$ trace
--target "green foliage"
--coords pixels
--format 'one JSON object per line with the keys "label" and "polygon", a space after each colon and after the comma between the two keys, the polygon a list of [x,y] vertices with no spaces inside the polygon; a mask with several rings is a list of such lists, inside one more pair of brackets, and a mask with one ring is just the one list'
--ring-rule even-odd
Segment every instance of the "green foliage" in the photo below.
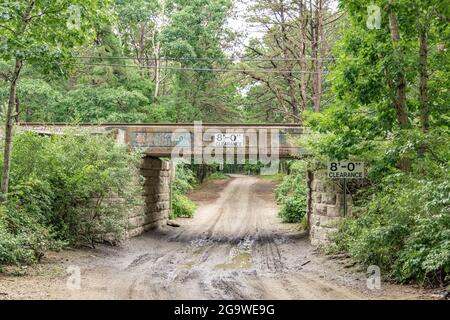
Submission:
{"label": "green foliage", "polygon": [[277,183],[281,183],[283,180],[285,176],[285,174],[281,173],[276,173],[278,174],[270,175],[264,175],[260,176],[260,178],[266,180],[273,181]]}
{"label": "green foliage", "polygon": [[[54,106],[56,102],[60,100],[62,96],[59,90],[55,88],[48,82],[42,79],[34,79],[24,78],[19,82],[18,89],[18,94],[22,112],[20,117],[24,121],[50,121],[56,119]],[[0,101],[8,101],[9,87],[7,84],[3,85],[0,82]]]}
{"label": "green foliage", "polygon": [[197,205],[187,197],[186,198],[185,193],[193,189],[197,182],[195,175],[191,169],[187,165],[181,164],[177,165],[175,173],[175,178],[172,189],[172,209],[170,213],[170,218],[185,217],[193,217],[194,214],[197,207]]}
{"label": "green foliage", "polygon": [[292,223],[301,223],[306,214],[307,204],[306,202],[307,192],[305,173],[305,163],[302,161],[292,161],[290,164],[290,174],[285,176],[280,184],[275,191],[275,195],[277,202],[281,207],[279,214],[283,222]]}
{"label": "green foliage", "polygon": [[[170,57],[169,65],[165,60],[165,67],[170,68],[159,70],[163,80],[158,95],[148,108],[151,114],[150,121],[190,122],[201,119],[205,121],[232,121],[239,113],[236,107],[239,96],[235,79],[231,76],[205,70],[199,71],[189,69],[203,69],[216,68],[225,64],[224,57],[224,51],[222,47],[223,39],[227,34],[225,26],[227,16],[231,7],[231,0],[194,0],[190,1],[180,0],[161,1],[151,0],[136,0],[128,1],[116,0],[117,5],[119,36],[121,40],[123,52],[133,56],[137,54],[151,59],[159,57]],[[154,70],[150,70],[149,75],[155,87],[156,74]],[[179,68],[187,69],[180,71],[175,69]]]}
{"label": "green foliage", "polygon": [[182,194],[192,190],[197,184],[197,180],[194,173],[189,167],[188,165],[180,164],[176,166],[175,175],[175,180],[173,186],[173,191]]}
{"label": "green foliage", "polygon": [[100,87],[82,86],[81,88],[71,91],[53,107],[55,111],[54,120],[62,122],[69,120],[74,121],[97,123],[114,122],[144,122],[151,119],[151,111],[149,107],[150,103],[148,98],[139,91],[131,91],[121,87],[110,88],[108,87]]}
{"label": "green foliage", "polygon": [[218,171],[213,173],[208,176],[208,180],[225,180],[229,178],[230,177],[226,175],[222,172]]}
{"label": "green foliage", "polygon": [[403,282],[415,280],[421,283],[428,281],[432,283],[443,281],[450,272],[450,216],[449,212],[450,204],[450,182],[448,169],[440,168],[440,179],[431,179],[417,178],[410,176],[396,175],[385,177],[383,190],[375,194],[373,199],[367,203],[367,209],[363,210],[356,218],[348,218],[341,222],[340,230],[335,239],[339,249],[348,251],[355,260],[366,265],[374,264],[380,266],[390,277]]}
{"label": "green foliage", "polygon": [[[375,264],[381,267],[385,275],[393,279],[404,282],[412,280],[421,282],[438,283],[448,278],[450,261],[449,252],[449,178],[448,167],[450,157],[448,103],[448,62],[450,55],[438,47],[448,39],[449,29],[441,1],[396,1],[394,6],[384,1],[376,4],[383,8],[381,29],[369,30],[366,25],[367,17],[367,2],[359,0],[343,0],[340,4],[348,15],[347,26],[340,41],[334,50],[339,59],[331,68],[334,103],[324,111],[309,116],[308,122],[315,132],[313,136],[300,142],[314,154],[315,165],[320,168],[329,160],[354,159],[365,161],[368,172],[364,188],[354,195],[354,200],[356,216],[343,219],[335,239],[338,249],[349,252],[353,259],[365,265]],[[419,49],[419,35],[422,29],[427,31],[427,79],[428,91],[425,101],[421,91]],[[399,75],[404,75],[406,82],[406,103],[407,124],[402,124],[398,116],[395,100]],[[400,41],[393,45],[389,21],[389,13],[397,17],[400,36]],[[429,128],[424,128],[422,115],[424,100],[429,117]],[[411,169],[400,166],[405,159],[411,164]]]}
{"label": "green foliage", "polygon": [[30,245],[30,240],[27,235],[13,235],[3,228],[0,227],[0,264],[11,264],[28,263],[32,263],[36,261],[37,257],[36,253]]}
{"label": "green foliage", "polygon": [[172,207],[171,218],[184,217],[191,218],[194,214],[197,207],[197,205],[186,196],[182,194],[176,193],[174,193],[173,196],[172,203]]}
{"label": "green foliage", "polygon": [[[45,137],[30,133],[24,133],[16,135],[13,149],[10,193],[7,202],[2,209],[2,214],[0,218],[1,248],[0,263],[28,263],[39,259],[43,252],[51,248],[57,249],[66,245],[87,244],[93,245],[97,242],[106,240],[112,242],[120,240],[125,228],[127,208],[135,205],[141,190],[137,170],[138,156],[128,153],[124,147],[116,145],[112,138],[103,136],[72,134],[68,131],[65,135]],[[123,198],[125,201],[115,201],[117,197]],[[34,156],[29,156],[31,149]]]}
{"label": "green foliage", "polygon": [[[6,29],[1,29],[7,36],[4,43],[0,40],[0,75],[11,74],[13,56],[17,53],[18,57],[24,59],[21,78],[18,84],[19,120],[31,122],[74,122],[78,123],[121,122],[190,122],[196,120],[230,122],[240,118],[238,83],[235,75],[203,71],[175,70],[179,68],[215,68],[225,64],[222,42],[227,32],[224,26],[232,1],[224,0],[169,1],[144,0],[122,1],[97,0],[93,1],[81,0],[72,2],[73,8],[81,7],[81,27],[71,29],[65,26],[72,10],[69,3],[57,1],[48,4],[42,20],[52,24],[44,27],[37,19],[33,19],[26,37],[32,43],[42,37],[36,46],[25,46],[17,50],[18,41],[13,33]],[[0,6],[0,24],[4,16],[7,23],[3,26],[16,25],[12,20],[20,20],[19,10],[25,10],[25,4],[12,13],[10,8],[16,1],[8,1]],[[9,83],[0,81],[0,108],[8,101]],[[156,56],[170,58],[159,71],[160,81],[156,80],[156,72],[153,66]],[[52,36],[56,31],[61,29],[56,38],[64,38],[56,49]],[[75,53],[73,49],[87,41],[87,45]],[[43,4],[37,2],[33,11],[38,12]],[[62,78],[50,78],[56,75],[68,76],[69,80]],[[140,59],[120,59],[124,56],[135,57]],[[86,57],[82,59],[73,58],[77,55]],[[58,10],[50,9],[59,4]],[[41,35],[33,34],[39,30]],[[73,68],[68,72],[70,64]],[[112,1],[115,5],[109,6]]]}
{"label": "green foliage", "polygon": [[93,28],[96,23],[106,22],[110,17],[109,6],[111,1],[105,0],[81,0],[65,1],[61,0],[49,1],[26,1],[4,0],[0,5],[0,23],[2,27],[2,36],[0,40],[0,59],[10,61],[16,58],[31,64],[46,74],[52,71],[61,72],[71,59],[73,48],[82,45],[94,36]]}
{"label": "green foliage", "polygon": [[284,199],[281,204],[282,204],[281,211],[280,209],[279,215],[282,219],[283,222],[290,223],[298,223],[302,222],[304,217],[306,214],[306,198],[297,196],[297,197],[293,196],[289,196]]}
{"label": "green foliage", "polygon": [[[303,110],[313,110],[313,95],[317,90],[314,86],[314,81],[302,78],[301,73],[316,72],[315,63],[302,63],[304,56],[307,61],[315,56],[318,47],[323,57],[330,57],[330,48],[340,36],[336,26],[344,20],[337,17],[340,13],[330,9],[328,5],[324,5],[321,9],[321,17],[325,20],[331,22],[326,26],[334,32],[322,33],[320,41],[328,45],[315,44],[313,39],[307,40],[307,29],[314,29],[321,23],[315,19],[313,11],[317,8],[311,8],[311,13],[307,10],[300,10],[296,2],[276,2],[264,0],[254,0],[247,3],[246,10],[247,20],[255,25],[264,26],[266,31],[257,36],[253,35],[247,42],[243,53],[247,59],[240,61],[238,68],[248,70],[242,80],[242,85],[245,90],[245,95],[242,100],[243,113],[249,122],[284,123],[300,123],[304,118]],[[328,105],[333,99],[324,99],[328,92],[329,85],[333,81],[322,81],[322,108]],[[270,70],[278,70],[283,72],[258,72],[263,69]],[[292,45],[302,47],[301,51],[292,49]],[[304,26],[290,21],[304,21]]]}
{"label": "green foliage", "polygon": [[297,197],[297,196],[301,197],[302,195],[306,194],[305,187],[306,189],[306,177],[305,179],[306,171],[306,163],[303,161],[292,161],[289,166],[290,168],[290,174],[283,177],[282,183],[276,188],[275,193],[276,199],[278,203],[282,203],[285,198],[292,196]]}
{"label": "green foliage", "polygon": [[[231,6],[231,1],[227,0],[171,0],[169,3],[169,10],[171,14],[171,23],[168,27],[164,29],[160,37],[165,52],[167,56],[186,58],[191,57],[197,58],[202,57],[208,57],[223,58],[223,53],[215,33],[224,25],[228,10]],[[207,60],[199,60],[193,63],[184,61],[183,63],[193,64],[199,67],[205,67],[212,66],[212,62]],[[205,72],[204,76],[210,77],[212,75]]]}
{"label": "green foliage", "polygon": [[22,206],[17,198],[5,206],[1,206],[0,223],[0,264],[8,264],[31,263],[38,261],[45,251],[50,248],[59,248],[64,243],[52,239],[51,229],[45,226],[40,212],[27,211],[26,205]]}
{"label": "green foliage", "polygon": [[261,162],[258,161],[257,163],[251,163],[247,160],[246,159],[244,166],[243,164],[243,169],[244,173],[256,175],[260,174],[261,170],[264,166]]}

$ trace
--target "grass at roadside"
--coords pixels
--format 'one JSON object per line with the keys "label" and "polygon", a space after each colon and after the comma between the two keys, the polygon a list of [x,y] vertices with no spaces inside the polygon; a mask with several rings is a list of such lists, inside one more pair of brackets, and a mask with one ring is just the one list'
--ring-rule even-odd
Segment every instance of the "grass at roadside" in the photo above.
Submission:
{"label": "grass at roadside", "polygon": [[260,175],[259,177],[262,179],[275,182],[277,183],[281,183],[282,182],[284,177],[285,177],[285,174],[281,173],[278,173],[274,175]]}
{"label": "grass at roadside", "polygon": [[216,172],[212,173],[212,174],[208,176],[207,180],[224,180],[229,179],[229,176],[228,176],[221,172]]}

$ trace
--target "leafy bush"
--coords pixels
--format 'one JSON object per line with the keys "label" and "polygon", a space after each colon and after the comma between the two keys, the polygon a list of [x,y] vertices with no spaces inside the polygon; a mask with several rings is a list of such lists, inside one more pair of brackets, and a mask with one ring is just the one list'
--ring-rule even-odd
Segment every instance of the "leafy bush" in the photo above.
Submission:
{"label": "leafy bush", "polygon": [[175,176],[175,180],[173,184],[172,195],[172,209],[170,213],[170,218],[185,217],[193,217],[194,214],[197,207],[197,205],[187,197],[184,194],[189,191],[192,190],[197,183],[197,180],[193,171],[186,165],[181,164],[176,167]]}
{"label": "leafy bush", "polygon": [[188,166],[183,164],[180,164],[176,166],[175,173],[175,180],[173,184],[173,191],[182,194],[192,190],[197,184],[197,180],[194,173]]}
{"label": "leafy bush", "polygon": [[247,160],[246,160],[244,165],[243,166],[243,172],[251,175],[255,175],[260,174],[261,170],[265,165],[258,161],[257,163],[251,163]]}
{"label": "leafy bush", "polygon": [[304,217],[306,213],[306,200],[304,197],[300,197],[290,196],[283,200],[281,209],[279,213],[280,217],[281,217],[283,222],[292,223],[298,223],[302,222]]}
{"label": "leafy bush", "polygon": [[[124,147],[116,145],[113,139],[105,136],[76,135],[69,132],[60,136],[42,137],[32,133],[24,133],[16,135],[13,149],[9,199],[3,206],[0,227],[0,263],[27,263],[38,260],[44,251],[50,248],[60,248],[66,245],[74,245],[82,243],[93,244],[102,240],[116,241],[120,239],[124,231],[126,222],[125,215],[127,207],[135,205],[141,190],[137,170],[138,156],[128,153]],[[111,198],[121,198],[125,201],[116,201]],[[33,156],[29,156],[32,149]]]}
{"label": "leafy bush", "polygon": [[445,281],[449,279],[450,267],[450,184],[448,169],[442,169],[439,178],[421,180],[413,177],[399,174],[385,178],[383,190],[374,194],[373,199],[367,202],[367,209],[363,210],[357,218],[348,218],[340,222],[340,230],[336,235],[335,241],[339,249],[349,252],[353,259],[365,265],[374,264],[380,266],[387,276],[402,282],[413,280],[418,281],[422,284],[426,281],[432,283]]}
{"label": "leafy bush", "polygon": [[17,264],[21,262],[27,263],[31,263],[39,259],[48,245],[49,239],[49,234],[48,230],[37,222],[35,217],[27,215],[27,212],[8,210],[3,205],[0,209],[0,264]]}
{"label": "leafy bush", "polygon": [[302,161],[295,161],[290,164],[290,170],[291,174],[287,175],[283,178],[282,183],[275,189],[275,195],[277,202],[281,207],[279,214],[283,221],[283,222],[294,223],[298,223],[302,221],[306,215],[307,203],[306,205],[307,192],[306,179],[305,175],[304,164]]}
{"label": "leafy bush", "polygon": [[10,233],[6,230],[0,227],[0,264],[13,264],[26,263],[30,264],[36,261],[39,255],[29,246],[29,242],[26,235],[14,235]]}
{"label": "leafy bush", "polygon": [[174,193],[173,196],[172,203],[172,207],[171,218],[181,217],[185,217],[189,218],[193,217],[194,214],[196,209],[197,209],[197,205],[187,197],[185,195],[177,193]]}

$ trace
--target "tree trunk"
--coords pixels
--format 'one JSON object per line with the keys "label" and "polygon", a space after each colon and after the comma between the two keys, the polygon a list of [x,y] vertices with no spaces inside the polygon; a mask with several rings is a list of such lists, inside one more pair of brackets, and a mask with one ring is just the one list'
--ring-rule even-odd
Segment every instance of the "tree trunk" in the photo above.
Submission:
{"label": "tree trunk", "polygon": [[396,94],[394,100],[394,104],[397,114],[397,118],[401,128],[408,128],[409,124],[407,112],[406,107],[406,83],[405,74],[403,68],[403,54],[398,46],[400,39],[399,29],[396,14],[392,12],[389,15],[389,22],[392,41],[394,46],[394,50],[398,50],[401,65],[399,66],[400,70],[398,77],[396,80]]}
{"label": "tree trunk", "polygon": [[3,202],[7,199],[7,195],[8,191],[11,159],[12,143],[12,139],[14,119],[13,112],[15,108],[16,100],[17,83],[20,73],[22,65],[22,60],[16,59],[15,67],[12,79],[11,78],[9,98],[7,110],[5,130],[5,144],[4,149],[3,168],[1,184],[0,189],[0,201]]}
{"label": "tree trunk", "polygon": [[145,23],[141,23],[139,26],[139,41],[138,39],[139,44],[139,48],[138,57],[139,65],[144,66],[146,61],[145,56]]}
{"label": "tree trunk", "polygon": [[[280,2],[281,6],[280,18],[281,20],[281,29],[283,42],[282,43],[283,58],[286,59],[285,69],[291,71],[293,70],[293,66],[289,59],[287,35],[285,13],[285,7],[283,1]],[[295,94],[295,87],[296,87],[292,72],[291,72],[282,75],[285,77],[288,84],[288,94],[290,98],[290,103],[293,116],[295,122],[300,122],[297,98]]]}
{"label": "tree trunk", "polygon": [[421,125],[423,132],[427,132],[429,128],[429,116],[428,93],[428,71],[427,67],[428,49],[428,36],[427,32],[426,25],[422,25],[419,30],[420,34],[420,48],[419,52],[420,60],[419,66],[420,72],[420,98],[419,96],[420,104],[420,113]]}
{"label": "tree trunk", "polygon": [[307,93],[306,74],[307,70],[306,65],[306,34],[307,20],[305,6],[302,0],[300,0],[299,7],[299,19],[300,19],[299,23],[300,27],[300,52],[299,56],[300,72],[301,70],[300,77],[300,92],[302,101],[301,104],[301,111],[302,115],[303,115],[307,105]]}
{"label": "tree trunk", "polygon": [[[5,129],[5,140],[3,164],[3,169],[0,188],[0,202],[6,201],[9,187],[9,182],[11,158],[12,144],[13,126],[14,122],[13,113],[16,102],[17,90],[17,84],[20,74],[22,66],[22,61],[16,57],[14,71],[11,79],[8,105],[7,110]],[[25,32],[29,22],[30,15],[35,5],[36,0],[32,0],[28,5],[22,16],[19,35]]]}
{"label": "tree trunk", "polygon": [[156,99],[159,95],[159,91],[161,79],[161,68],[160,49],[160,43],[158,40],[156,43],[156,47],[154,51],[155,57],[155,89],[154,96]]}
{"label": "tree trunk", "polygon": [[19,121],[20,105],[19,98],[16,93],[15,106],[15,113],[14,118],[16,123],[20,122]]}
{"label": "tree trunk", "polygon": [[323,28],[322,5],[322,0],[316,0],[314,7],[315,7],[314,14],[314,18],[315,19],[311,18],[312,30],[312,45],[313,73],[313,97],[314,111],[319,112],[321,108],[322,81],[322,72],[321,49],[320,51],[323,34]]}
{"label": "tree trunk", "polygon": [[[406,82],[404,69],[403,64],[404,63],[403,54],[399,46],[400,38],[400,34],[398,24],[397,17],[391,8],[389,15],[389,25],[394,51],[398,50],[397,54],[399,55],[400,64],[399,68],[400,68],[396,81],[395,88],[396,92],[394,98],[393,104],[396,111],[398,121],[401,129],[408,129],[410,125],[409,123],[407,110],[406,105]],[[410,172],[411,168],[411,163],[410,159],[402,158],[399,162],[400,169],[404,172]],[[389,0],[389,4],[393,5],[393,0]]]}

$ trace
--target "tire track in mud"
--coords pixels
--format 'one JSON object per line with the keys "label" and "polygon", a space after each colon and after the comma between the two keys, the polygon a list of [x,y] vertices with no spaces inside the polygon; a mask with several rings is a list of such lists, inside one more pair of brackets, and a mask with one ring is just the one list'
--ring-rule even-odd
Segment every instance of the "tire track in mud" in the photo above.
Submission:
{"label": "tire track in mud", "polygon": [[[143,254],[138,256],[127,266],[126,270],[133,269],[140,269],[133,271],[141,273],[134,278],[130,285],[129,291],[132,292],[142,283],[147,282],[147,287],[151,281],[151,286],[155,289],[166,289],[166,281],[176,281],[182,271],[178,270],[180,265],[192,264],[197,266],[208,260],[209,254],[214,248],[214,244],[217,240],[214,236],[214,230],[220,222],[224,212],[223,208],[216,206],[210,210],[212,217],[206,220],[205,223],[189,228],[184,228],[178,232],[173,232],[163,236],[162,238],[171,243],[175,243],[176,247],[159,254]],[[231,197],[233,197],[237,191],[233,190]],[[227,201],[228,196],[219,202]],[[148,277],[149,273],[153,276]]]}

